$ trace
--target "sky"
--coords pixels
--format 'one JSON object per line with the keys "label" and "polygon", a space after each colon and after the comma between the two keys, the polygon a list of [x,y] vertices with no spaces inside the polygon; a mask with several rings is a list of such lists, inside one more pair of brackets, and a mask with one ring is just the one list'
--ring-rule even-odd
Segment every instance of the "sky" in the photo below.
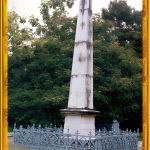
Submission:
{"label": "sky", "polygon": [[[41,0],[8,0],[8,11],[15,11],[17,13],[22,17],[24,17],[27,21],[29,20],[29,16],[33,15],[37,18],[39,18],[41,25],[42,23],[42,19],[39,10],[41,9],[37,8],[40,6]],[[100,11],[104,6],[104,8],[108,8],[108,7],[110,0],[93,0],[93,13],[100,12]],[[127,4],[133,7],[137,10],[142,10],[142,0],[127,0]],[[75,4],[72,8],[67,10],[69,12],[69,16],[76,16],[78,12],[78,10],[79,0],[76,0],[75,3]]]}

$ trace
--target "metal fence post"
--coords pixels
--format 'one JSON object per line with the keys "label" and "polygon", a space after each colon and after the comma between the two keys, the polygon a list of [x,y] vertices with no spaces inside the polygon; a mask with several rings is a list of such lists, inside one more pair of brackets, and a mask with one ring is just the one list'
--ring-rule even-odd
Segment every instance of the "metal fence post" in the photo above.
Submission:
{"label": "metal fence post", "polygon": [[40,148],[41,140],[40,136],[41,138],[41,125],[39,124],[38,130],[39,128],[39,132],[38,145],[39,150]]}
{"label": "metal fence post", "polygon": [[105,129],[102,133],[100,130],[94,135],[96,136],[92,136],[92,132],[90,131],[88,136],[80,135],[78,131],[74,134],[70,134],[69,131],[69,126],[67,133],[61,133],[61,128],[54,127],[54,130],[53,128],[49,128],[41,129],[41,125],[39,125],[38,128],[33,127],[36,126],[33,124],[32,128],[30,128],[24,129],[21,124],[19,129],[16,129],[16,124],[14,124],[14,135],[13,144],[16,148],[16,149],[24,146],[29,148],[31,150],[31,149],[38,150],[42,149],[43,150],[72,150],[72,149],[76,150],[80,149],[81,150],[85,149],[88,150],[107,150],[105,149],[114,150],[118,149],[123,150],[137,150],[138,148],[138,142],[139,130],[137,130],[137,133],[128,132],[128,128],[125,134],[124,130],[123,132],[115,132],[112,126],[112,132],[106,132]]}
{"label": "metal fence post", "polygon": [[89,140],[88,145],[88,149],[91,149],[91,140],[92,132],[90,130],[89,135]]}
{"label": "metal fence post", "polygon": [[97,137],[96,137],[98,141],[98,150],[100,150],[100,140],[101,138],[100,131],[101,133],[100,129],[99,129]]}
{"label": "metal fence post", "polygon": [[13,132],[14,130],[13,142],[13,146],[15,143],[15,135],[16,123],[14,123],[14,127]]}

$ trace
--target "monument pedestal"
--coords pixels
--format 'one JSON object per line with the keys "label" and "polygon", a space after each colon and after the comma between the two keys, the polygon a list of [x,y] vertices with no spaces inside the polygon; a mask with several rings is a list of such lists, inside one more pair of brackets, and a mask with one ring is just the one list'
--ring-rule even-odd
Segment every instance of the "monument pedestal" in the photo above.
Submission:
{"label": "monument pedestal", "polygon": [[93,110],[79,109],[61,109],[60,112],[64,114],[65,114],[64,132],[64,133],[68,133],[68,126],[69,128],[69,133],[74,134],[78,129],[79,134],[81,135],[85,135],[85,136],[89,134],[90,130],[93,136],[95,136],[95,116],[99,114],[101,112]]}

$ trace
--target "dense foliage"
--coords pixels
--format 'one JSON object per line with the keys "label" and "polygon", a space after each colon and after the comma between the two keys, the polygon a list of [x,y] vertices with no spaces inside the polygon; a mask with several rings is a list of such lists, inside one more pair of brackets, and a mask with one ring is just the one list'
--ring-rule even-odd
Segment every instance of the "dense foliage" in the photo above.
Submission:
{"label": "dense foliage", "polygon": [[[10,125],[14,123],[26,125],[33,123],[45,125],[51,122],[58,125],[62,124],[64,120],[64,115],[58,112],[62,108],[67,108],[67,104],[68,100],[71,72],[74,44],[75,33],[77,17],[66,17],[65,4],[70,8],[71,8],[74,2],[65,0],[61,3],[57,3],[57,0],[49,0],[49,1],[41,3],[41,14],[45,25],[40,25],[37,18],[31,16],[29,23],[37,29],[34,33],[32,29],[27,28],[20,30],[19,27],[19,23],[23,23],[26,21],[14,12],[8,12],[8,28],[9,50],[13,52],[13,55],[8,57],[8,117]],[[142,31],[141,22],[142,18],[141,13],[129,7],[127,4],[118,2],[110,2],[109,9],[102,9],[102,19],[99,13],[93,15],[93,32],[94,36],[93,45],[93,55],[94,95],[94,109],[101,111],[100,115],[96,117],[96,123],[98,123],[100,119],[117,119],[120,123],[121,128],[126,128],[126,127],[134,129],[142,126],[142,48]],[[26,40],[33,40],[33,41],[30,47],[22,43]],[[49,14],[49,9],[53,8],[54,10],[52,15]],[[121,27],[122,22],[126,22],[126,28]],[[40,38],[34,39],[33,37],[38,34]],[[126,11],[127,15],[121,15],[125,13]],[[15,26],[11,24],[15,22]],[[125,9],[121,9],[122,6]],[[130,126],[132,123],[134,126]]]}

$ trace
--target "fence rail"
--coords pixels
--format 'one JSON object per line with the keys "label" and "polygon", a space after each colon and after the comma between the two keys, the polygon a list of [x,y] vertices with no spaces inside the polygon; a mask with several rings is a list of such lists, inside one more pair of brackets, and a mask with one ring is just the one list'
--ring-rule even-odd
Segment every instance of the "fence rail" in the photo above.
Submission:
{"label": "fence rail", "polygon": [[37,129],[34,125],[31,127],[26,128],[28,129],[24,129],[21,125],[19,129],[16,129],[16,126],[14,126],[14,130],[13,147],[17,149],[18,148],[25,147],[29,149],[30,150],[138,150],[138,140],[139,132],[137,129],[137,133],[132,133],[130,129],[130,131],[122,132],[115,132],[114,130],[107,132],[103,131],[103,132],[100,131],[96,132],[95,136],[93,136],[90,131],[88,136],[80,135],[78,131],[74,134],[69,133],[69,127],[68,129],[68,133],[63,133],[63,131],[62,127],[58,128],[55,126],[53,129],[52,126],[42,129],[40,125]]}

